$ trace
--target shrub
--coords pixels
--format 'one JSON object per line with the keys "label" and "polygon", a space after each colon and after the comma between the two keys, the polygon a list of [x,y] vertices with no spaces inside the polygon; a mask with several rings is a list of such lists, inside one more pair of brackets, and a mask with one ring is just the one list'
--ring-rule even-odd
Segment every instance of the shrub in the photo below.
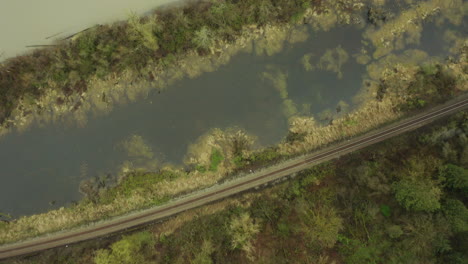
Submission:
{"label": "shrub", "polygon": [[211,161],[209,170],[214,172],[215,170],[216,172],[219,165],[223,160],[224,158],[221,153],[220,150],[216,149],[213,149],[212,152],[210,159],[210,161]]}
{"label": "shrub", "polygon": [[465,169],[461,167],[452,164],[448,164],[439,169],[439,179],[446,184],[449,188],[459,189],[468,188],[468,170]]}
{"label": "shrub", "polygon": [[383,205],[380,207],[380,211],[382,214],[383,215],[388,218],[389,217],[391,216],[391,210],[389,206],[387,205]]}
{"label": "shrub", "polygon": [[459,200],[449,199],[444,202],[442,210],[450,224],[454,232],[464,232],[468,231],[468,210],[463,203]]}
{"label": "shrub", "polygon": [[96,264],[140,264],[149,263],[147,259],[153,253],[154,249],[155,241],[152,234],[148,232],[140,232],[135,234],[127,236],[111,245],[110,249],[102,249],[97,251],[94,260]]}
{"label": "shrub", "polygon": [[202,28],[195,32],[195,35],[192,41],[198,49],[199,48],[204,49],[208,49],[212,46],[214,42],[213,33],[210,29],[205,26],[202,27]]}
{"label": "shrub", "polygon": [[299,225],[297,231],[303,234],[306,240],[318,245],[322,248],[332,248],[338,239],[338,234],[343,226],[343,220],[337,213],[334,207],[327,206],[310,208],[305,200],[299,199],[296,204],[295,208],[301,220]]}
{"label": "shrub", "polygon": [[209,240],[204,240],[202,245],[198,253],[197,252],[194,258],[191,262],[191,264],[209,264],[213,263],[213,261],[211,257],[211,254],[215,251],[213,243]]}
{"label": "shrub", "polygon": [[429,179],[421,180],[404,179],[400,181],[393,184],[393,189],[395,193],[395,198],[406,210],[420,211],[433,212],[440,209],[440,202],[439,202],[442,191],[431,181]]}
{"label": "shrub", "polygon": [[128,24],[128,33],[130,38],[138,41],[144,46],[149,49],[154,51],[159,48],[158,41],[157,37],[156,37],[155,33],[161,30],[161,25],[156,16],[152,16],[142,19],[134,13],[129,15]]}
{"label": "shrub", "polygon": [[276,150],[272,148],[268,148],[259,152],[253,153],[249,158],[251,161],[256,162],[266,162],[274,160],[282,156],[281,155],[277,150]]}
{"label": "shrub", "polygon": [[404,233],[402,229],[399,225],[391,225],[386,228],[387,235],[388,234],[391,238],[395,239],[400,237]]}
{"label": "shrub", "polygon": [[250,254],[253,250],[251,242],[252,238],[260,231],[260,225],[253,220],[248,213],[244,213],[239,216],[232,219],[229,228],[229,233],[231,237],[231,245],[233,249],[241,249]]}

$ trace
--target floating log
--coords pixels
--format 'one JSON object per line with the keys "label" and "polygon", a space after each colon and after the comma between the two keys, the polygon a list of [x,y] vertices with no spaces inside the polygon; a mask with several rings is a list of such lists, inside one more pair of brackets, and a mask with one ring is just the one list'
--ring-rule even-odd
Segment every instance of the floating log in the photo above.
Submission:
{"label": "floating log", "polygon": [[95,27],[100,26],[102,25],[98,24],[97,25],[89,27],[85,29],[75,33],[67,37],[62,39],[63,40],[61,41],[66,40],[70,39],[79,34],[89,30]]}
{"label": "floating log", "polygon": [[63,33],[64,31],[57,33],[47,37],[44,39],[49,39]]}
{"label": "floating log", "polygon": [[25,46],[28,48],[41,47],[56,46],[58,45],[51,44],[49,45],[31,45]]}

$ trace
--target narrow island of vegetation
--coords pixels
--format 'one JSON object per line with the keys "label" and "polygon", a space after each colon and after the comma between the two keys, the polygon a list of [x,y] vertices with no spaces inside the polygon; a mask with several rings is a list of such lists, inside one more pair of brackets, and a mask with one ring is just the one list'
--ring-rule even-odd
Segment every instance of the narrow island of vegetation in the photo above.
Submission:
{"label": "narrow island of vegetation", "polygon": [[[363,133],[461,95],[468,90],[468,46],[466,40],[452,32],[451,59],[444,61],[431,60],[426,53],[413,49],[394,54],[419,41],[423,23],[430,20],[458,26],[468,10],[468,4],[458,0],[396,1],[406,8],[392,17],[385,7],[385,1],[240,0],[193,2],[140,18],[133,16],[126,22],[96,27],[52,48],[36,50],[33,54],[10,59],[0,65],[0,134],[27,127],[33,121],[48,122],[69,116],[81,123],[90,111],[110,111],[113,105],[124,100],[134,100],[152,87],[160,89],[183,76],[197,76],[229,61],[231,55],[246,47],[257,54],[271,54],[281,51],[283,41],[300,41],[308,37],[301,28],[308,27],[318,31],[327,31],[339,25],[366,23],[368,27],[363,34],[366,44],[361,53],[350,55],[340,46],[329,49],[321,57],[306,53],[300,62],[306,71],[317,69],[333,72],[339,78],[343,77],[342,65],[352,58],[367,67],[359,106],[348,112],[344,111],[324,125],[312,116],[301,115],[288,95],[284,80],[288,76],[277,67],[268,68],[261,78],[275,87],[283,100],[284,114],[289,117],[289,133],[280,144],[266,148],[253,149],[255,138],[240,129],[213,129],[190,147],[184,167],[155,165],[152,151],[141,136],[134,135],[120,145],[135,159],[122,167],[119,179],[113,184],[107,184],[105,178],[93,178],[79,187],[87,197],[74,206],[0,223],[0,244],[16,241],[74,227],[162,204],[178,196],[208,187],[250,170],[265,167]],[[306,171],[298,178],[264,191],[245,195],[185,213],[147,231],[127,236],[115,243],[105,242],[99,247],[109,247],[93,253],[91,249],[69,252],[60,260],[46,253],[31,261],[73,261],[77,263],[142,263],[154,261],[165,263],[259,262],[283,263],[292,257],[306,263],[364,263],[409,263],[466,260],[466,199],[467,177],[466,112],[419,135],[412,133]]]}

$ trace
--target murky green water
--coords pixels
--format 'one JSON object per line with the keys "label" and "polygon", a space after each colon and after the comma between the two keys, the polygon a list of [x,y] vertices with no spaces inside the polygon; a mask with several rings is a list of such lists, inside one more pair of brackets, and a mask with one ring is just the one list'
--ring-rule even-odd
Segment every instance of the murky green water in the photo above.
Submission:
{"label": "murky green water", "polygon": [[[279,142],[287,133],[287,115],[284,106],[286,100],[292,100],[296,114],[312,114],[316,116],[325,110],[333,112],[340,100],[351,104],[351,99],[361,88],[366,69],[366,65],[358,64],[353,56],[361,51],[362,31],[351,26],[337,28],[328,32],[313,32],[306,42],[295,44],[287,44],[281,53],[271,56],[242,53],[234,57],[229,64],[212,73],[205,74],[195,79],[183,79],[161,93],[153,92],[146,98],[133,103],[117,107],[108,115],[91,119],[84,128],[64,127],[61,123],[42,128],[36,126],[23,133],[11,133],[0,139],[1,178],[0,195],[0,212],[7,212],[16,216],[35,213],[65,205],[81,198],[78,188],[80,180],[100,174],[115,174],[117,169],[128,157],[117,145],[133,134],[141,135],[152,149],[161,163],[167,162],[181,164],[188,146],[212,127],[224,128],[236,126],[259,138],[258,143],[263,146]],[[439,31],[429,25],[423,32],[420,47],[431,55],[446,56],[445,42],[438,37]],[[318,67],[327,50],[342,50],[348,54],[338,73]],[[273,84],[263,78],[265,71],[275,78],[283,75],[287,85],[287,97],[276,89]],[[315,70],[307,72],[302,62],[303,54],[310,54]],[[49,201],[57,201],[50,206]]]}

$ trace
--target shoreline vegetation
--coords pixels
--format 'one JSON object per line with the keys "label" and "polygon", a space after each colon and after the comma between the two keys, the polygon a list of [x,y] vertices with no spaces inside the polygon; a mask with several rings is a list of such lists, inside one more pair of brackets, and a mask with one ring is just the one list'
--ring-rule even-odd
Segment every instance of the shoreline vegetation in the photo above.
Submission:
{"label": "shoreline vegetation", "polygon": [[[148,92],[151,87],[163,88],[186,75],[193,78],[204,72],[214,71],[219,65],[226,64],[232,55],[244,49],[259,54],[270,55],[281,51],[284,41],[303,41],[300,32],[290,35],[300,25],[306,24],[318,30],[327,31],[336,26],[355,23],[367,5],[380,5],[381,1],[332,1],[325,3],[321,1],[254,1],[220,1],[192,3],[182,7],[156,12],[156,16],[142,18],[132,17],[128,22],[100,26],[54,48],[35,51],[32,55],[11,59],[1,66],[0,74],[1,104],[5,106],[0,114],[2,125],[1,135],[12,128],[25,129],[35,118],[37,123],[58,120],[72,112],[72,120],[84,125],[89,111],[102,112],[110,111],[114,103],[138,98]],[[106,186],[106,179],[93,179],[79,187],[87,197],[73,206],[0,223],[0,245],[52,232],[77,227],[85,224],[161,204],[183,194],[211,186],[231,175],[262,167],[368,131],[417,111],[449,99],[468,90],[468,45],[456,37],[454,43],[457,58],[442,62],[428,62],[430,58],[417,50],[407,51],[400,55],[389,54],[387,43],[374,43],[355,60],[367,63],[368,74],[362,83],[365,88],[357,98],[360,104],[357,108],[332,120],[328,125],[321,124],[312,117],[291,115],[289,133],[283,143],[264,149],[252,149],[255,139],[240,129],[213,129],[190,148],[185,162],[186,168],[166,166],[151,172],[144,166],[139,167],[129,163],[121,168],[121,176],[115,186]],[[383,31],[396,32],[394,48],[398,50],[417,40],[406,40],[408,29],[391,30],[401,27],[394,21],[400,21],[403,15],[422,22],[435,14],[424,11],[412,12],[416,6],[409,5],[409,11],[385,23],[366,32],[367,36],[390,36]],[[153,155],[140,136],[134,135],[121,145],[140,160],[139,164],[152,164]],[[446,7],[446,1],[432,0],[421,6],[431,10],[437,7],[451,12],[441,12],[441,17],[454,17],[454,12],[466,12],[468,4],[453,0],[454,5]],[[340,58],[336,65],[328,60],[322,66],[340,75]],[[388,55],[381,58],[381,47]],[[286,88],[277,90],[286,95]],[[457,25],[458,20],[448,21]],[[374,49],[374,56],[367,55]]]}

